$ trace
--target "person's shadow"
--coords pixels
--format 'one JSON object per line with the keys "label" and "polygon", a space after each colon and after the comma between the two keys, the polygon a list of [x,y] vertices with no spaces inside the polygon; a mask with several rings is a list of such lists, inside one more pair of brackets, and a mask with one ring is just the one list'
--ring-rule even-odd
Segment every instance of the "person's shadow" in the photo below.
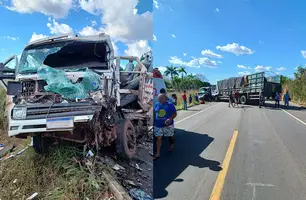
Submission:
{"label": "person's shadow", "polygon": [[161,198],[166,198],[168,194],[166,190],[167,186],[172,182],[183,182],[183,179],[176,179],[187,167],[191,165],[201,168],[208,168],[214,171],[218,171],[222,170],[218,161],[208,160],[201,157],[200,155],[208,146],[214,139],[206,134],[202,134],[198,133],[190,132],[180,129],[175,129],[175,145],[173,153],[168,152],[169,144],[168,138],[164,138],[163,143],[161,150],[161,156],[158,160],[154,161],[153,182],[153,187],[154,199]]}

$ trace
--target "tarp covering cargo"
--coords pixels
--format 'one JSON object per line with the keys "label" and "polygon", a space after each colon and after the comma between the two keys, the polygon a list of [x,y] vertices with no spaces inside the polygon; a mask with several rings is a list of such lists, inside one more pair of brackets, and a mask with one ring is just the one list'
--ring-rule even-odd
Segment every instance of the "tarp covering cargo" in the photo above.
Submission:
{"label": "tarp covering cargo", "polygon": [[239,88],[243,85],[243,81],[244,81],[243,77],[235,77],[227,79],[219,81],[218,81],[217,85],[218,85],[219,90],[225,90],[230,89]]}

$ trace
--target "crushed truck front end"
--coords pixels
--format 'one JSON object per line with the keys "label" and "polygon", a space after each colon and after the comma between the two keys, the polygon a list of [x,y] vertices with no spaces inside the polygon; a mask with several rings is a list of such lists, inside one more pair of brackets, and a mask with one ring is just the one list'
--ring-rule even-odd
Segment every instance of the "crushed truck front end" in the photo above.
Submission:
{"label": "crushed truck front end", "polygon": [[[136,138],[147,133],[148,127],[152,123],[153,95],[153,78],[151,70],[153,70],[151,51],[144,55],[141,61],[136,57],[114,57],[110,38],[104,34],[98,36],[80,37],[62,37],[48,38],[28,45],[24,50],[19,63],[16,67],[13,80],[6,83],[7,93],[7,101],[6,108],[9,125],[8,136],[22,137],[33,136],[34,146],[38,152],[42,149],[43,138],[57,138],[80,143],[84,143],[94,146],[99,150],[102,146],[110,146],[116,142],[117,149],[122,150],[129,158],[136,154]],[[125,70],[121,72],[121,60],[127,60],[129,63]],[[3,63],[0,72],[4,72]],[[3,83],[4,78],[0,79]]]}

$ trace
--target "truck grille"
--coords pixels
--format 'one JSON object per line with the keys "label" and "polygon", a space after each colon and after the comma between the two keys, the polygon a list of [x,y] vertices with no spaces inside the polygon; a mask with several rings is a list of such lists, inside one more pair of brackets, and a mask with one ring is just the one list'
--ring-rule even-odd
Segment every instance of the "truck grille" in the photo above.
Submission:
{"label": "truck grille", "polygon": [[[77,103],[69,103],[51,104],[27,105],[27,118],[25,119],[41,119],[45,118],[64,117],[70,117],[84,115],[91,115],[95,113],[96,111],[100,111],[101,110],[101,106],[95,105],[91,105],[90,103],[84,102],[79,102]],[[17,107],[24,107],[20,105],[21,106],[14,106]]]}

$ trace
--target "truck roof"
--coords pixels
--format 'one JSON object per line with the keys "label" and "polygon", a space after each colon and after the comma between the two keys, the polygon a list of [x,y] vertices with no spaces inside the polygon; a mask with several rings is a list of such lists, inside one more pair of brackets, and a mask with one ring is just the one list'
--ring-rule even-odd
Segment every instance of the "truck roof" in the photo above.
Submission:
{"label": "truck roof", "polygon": [[113,52],[113,47],[112,45],[110,36],[106,34],[102,33],[101,34],[88,36],[82,36],[74,35],[74,36],[66,34],[66,35],[51,36],[30,42],[26,45],[25,49],[30,48],[37,46],[55,43],[60,42],[72,41],[91,42],[103,42],[107,43],[111,51]]}

